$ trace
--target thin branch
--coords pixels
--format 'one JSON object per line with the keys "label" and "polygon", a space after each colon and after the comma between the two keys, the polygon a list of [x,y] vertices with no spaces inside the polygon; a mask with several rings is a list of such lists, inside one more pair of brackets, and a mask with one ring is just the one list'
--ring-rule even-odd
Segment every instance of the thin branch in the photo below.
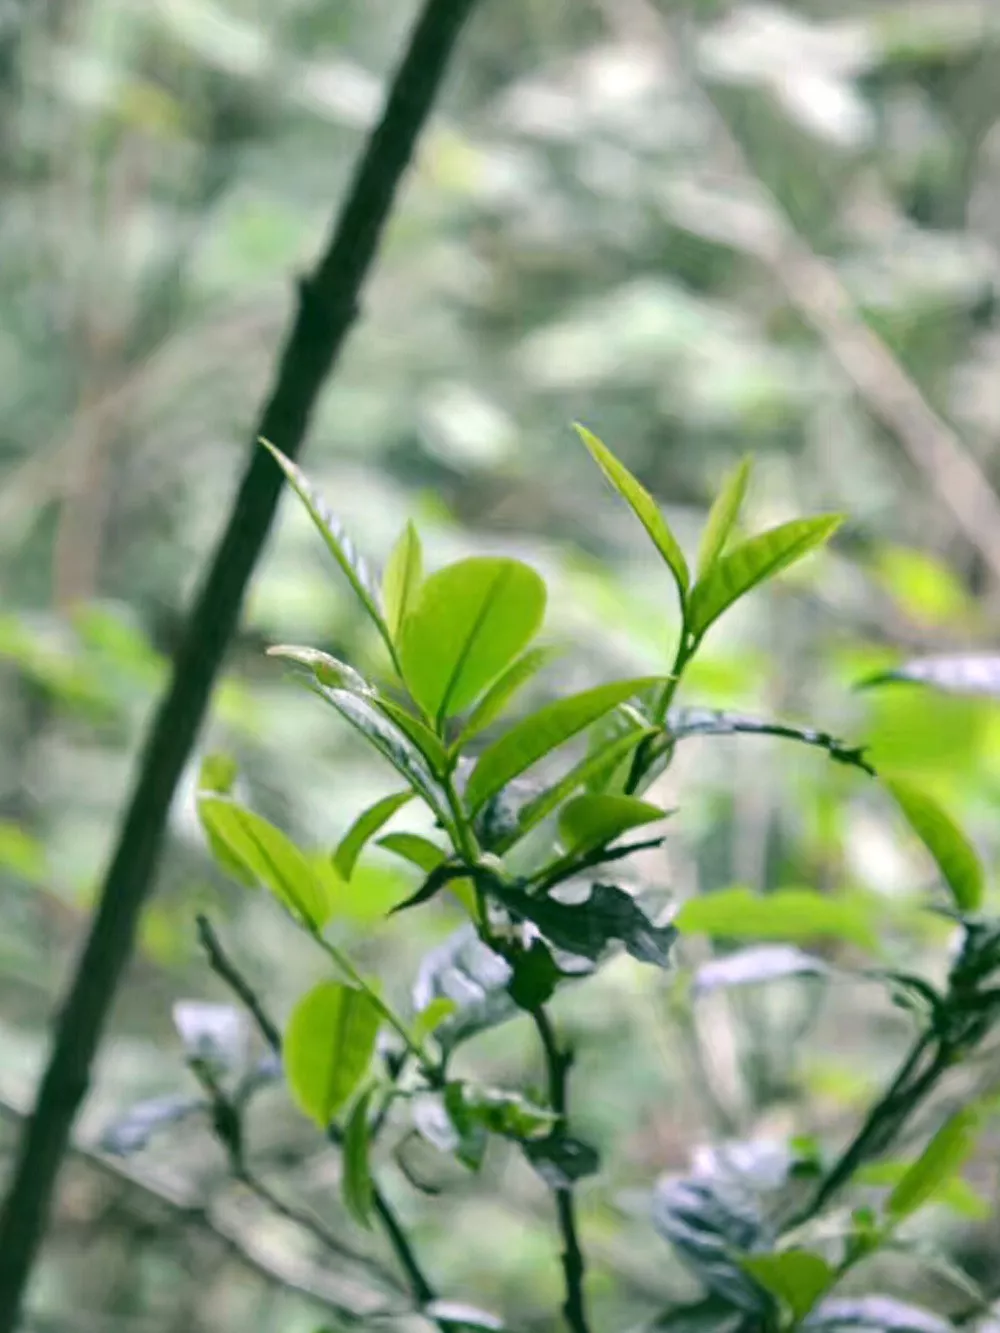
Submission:
{"label": "thin branch", "polygon": [[227,525],[200,590],[175,662],[173,678],[154,719],[91,930],[55,1028],[54,1047],[38,1093],[35,1112],[24,1133],[9,1190],[0,1215],[0,1333],[14,1333],[23,1296],[51,1208],[60,1164],[69,1144],[73,1123],[88,1088],[93,1064],[158,863],[171,801],[194,745],[251,576],[267,536],[281,491],[281,472],[256,441],[265,436],[290,457],[298,455],[322,387],[339,356],[358,311],[359,299],[399,186],[439,90],[451,55],[476,0],[426,0],[406,53],[393,80],[380,123],[370,137],[330,243],[313,274],[300,283],[298,310],[278,365],[274,386],[252,435],[251,457]]}
{"label": "thin branch", "polygon": [[253,1019],[265,1043],[276,1056],[281,1055],[281,1037],[277,1026],[265,1011],[256,994],[242,975],[229,959],[210,922],[204,914],[197,914],[196,927],[199,941],[205,952],[212,969],[235,995]]}
{"label": "thin branch", "polygon": [[[586,1310],[584,1285],[585,1275],[585,1261],[579,1238],[573,1190],[571,1186],[554,1188],[558,1223],[563,1243],[562,1262],[566,1295],[562,1311],[572,1333],[590,1333]],[[572,1064],[572,1053],[560,1048],[552,1025],[544,1009],[539,1007],[532,1011],[532,1017],[539,1035],[545,1056],[549,1083],[549,1097],[553,1110],[560,1118],[559,1132],[565,1131],[568,1095],[568,1074]]]}
{"label": "thin branch", "polygon": [[[894,436],[988,566],[996,581],[1000,582],[1000,499],[986,473],[952,426],[929,403],[919,387],[858,311],[855,303],[831,262],[815,253],[795,227],[778,199],[760,178],[709,86],[697,78],[695,61],[679,48],[667,20],[650,0],[597,0],[598,8],[617,35],[659,51],[708,119],[715,139],[738,176],[750,183],[762,207],[750,216],[740,216],[735,236],[726,219],[719,219],[718,240],[745,250],[766,266],[791,305],[814,331],[845,375],[870,414]],[[677,221],[701,232],[707,223],[703,204],[685,201],[678,195],[673,201]]]}

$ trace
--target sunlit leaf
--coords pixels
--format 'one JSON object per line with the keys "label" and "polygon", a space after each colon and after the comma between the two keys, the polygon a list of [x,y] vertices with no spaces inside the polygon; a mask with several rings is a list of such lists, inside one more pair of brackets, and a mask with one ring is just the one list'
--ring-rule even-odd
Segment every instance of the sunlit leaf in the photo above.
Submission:
{"label": "sunlit leaf", "polygon": [[926,685],[947,693],[975,696],[1000,697],[1000,656],[985,654],[963,654],[934,656],[910,660],[893,669],[879,672],[859,682],[858,688],[869,688],[886,684],[903,683],[914,683]]}
{"label": "sunlit leaf", "polygon": [[199,770],[198,787],[199,792],[230,795],[238,776],[238,767],[235,760],[230,756],[222,753],[214,753],[204,756]]}
{"label": "sunlit leaf", "polygon": [[435,777],[445,774],[449,771],[449,760],[443,744],[436,734],[424,723],[413,715],[409,710],[391,700],[381,697],[376,702],[378,707],[413,743],[425,759]]}
{"label": "sunlit leaf", "polygon": [[555,656],[551,648],[540,647],[531,649],[516,658],[480,699],[463,726],[457,744],[464,745],[494,722],[528,681]]}
{"label": "sunlit leaf", "polygon": [[975,1149],[982,1116],[978,1106],[967,1106],[955,1113],[939,1128],[917,1160],[909,1168],[892,1191],[886,1205],[887,1214],[896,1219],[901,1219],[913,1213],[934,1197],[944,1181],[953,1176]]}
{"label": "sunlit leaf", "polygon": [[873,906],[864,896],[849,894],[826,895],[810,890],[780,890],[764,895],[757,894],[746,888],[737,887],[712,892],[689,900],[683,904],[673,919],[674,927],[683,934],[703,934],[726,939],[763,939],[797,941],[824,938],[840,939],[869,950],[877,948]]}
{"label": "sunlit leaf", "polygon": [[747,456],[728,475],[710,509],[699,546],[697,565],[697,577],[701,581],[724,550],[738,517],[746,492],[753,460]]}
{"label": "sunlit leaf", "polygon": [[347,690],[360,695],[375,695],[374,687],[356,670],[338,659],[320,650],[308,647],[292,645],[276,645],[267,649],[267,655],[293,662],[307,669],[320,685]]}
{"label": "sunlit leaf", "polygon": [[981,906],[986,880],[982,865],[971,843],[949,814],[930,796],[907,781],[892,779],[884,781],[909,824],[934,860],[960,911],[974,912]]}
{"label": "sunlit leaf", "polygon": [[415,1041],[419,1042],[431,1034],[458,1011],[459,1006],[456,1000],[442,996],[436,996],[415,1017],[411,1025],[411,1032]]}
{"label": "sunlit leaf", "polygon": [[[989,1218],[993,1211],[991,1203],[980,1194],[959,1175],[951,1175],[943,1179],[928,1196],[926,1202],[940,1205],[970,1220],[982,1221]],[[913,1166],[910,1162],[882,1161],[863,1166],[855,1173],[854,1180],[859,1185],[890,1189],[896,1186]]]}
{"label": "sunlit leaf", "polygon": [[533,569],[517,560],[474,556],[433,573],[424,582],[404,624],[399,643],[400,664],[407,687],[425,713],[439,721],[464,710],[504,671],[538,631],[544,614],[546,596],[545,583]]}
{"label": "sunlit leaf", "polygon": [[796,1320],[804,1318],[837,1278],[836,1271],[822,1256],[803,1250],[792,1249],[783,1252],[750,1256],[741,1260],[741,1266],[761,1286],[788,1306]]}
{"label": "sunlit leaf", "polygon": [[333,861],[341,876],[346,880],[350,879],[359,855],[367,843],[388,821],[401,808],[414,797],[412,790],[390,794],[376,802],[358,816],[339,843],[334,853]]}
{"label": "sunlit leaf", "polygon": [[375,582],[367,565],[322,497],[299,467],[268,441],[262,439],[261,443],[273,456],[302,502],[336,562],[344,574],[362,605],[385,639],[389,639],[388,629],[379,608]]}
{"label": "sunlit leaf", "polygon": [[324,1130],[367,1073],[373,1057],[381,1016],[378,1007],[364,991],[337,982],[327,981],[319,984],[298,1002],[289,1020],[283,1042],[283,1058],[289,1089],[298,1106]]}
{"label": "sunlit leaf", "polygon": [[666,728],[675,741],[693,736],[747,734],[767,735],[795,741],[825,750],[835,761],[859,768],[873,776],[874,770],[864,757],[864,747],[850,747],[828,733],[814,729],[770,722],[736,713],[695,708],[680,708],[669,711]]}
{"label": "sunlit leaf", "polygon": [[447,858],[447,853],[435,843],[423,836],[407,832],[399,832],[386,835],[378,840],[377,845],[406,860],[428,874],[438,868]]}
{"label": "sunlit leaf", "polygon": [[422,553],[420,539],[412,522],[408,522],[391,553],[384,572],[382,587],[382,598],[386,619],[391,637],[397,642],[407,614],[414,601],[421,582],[423,572]]}
{"label": "sunlit leaf", "polygon": [[663,820],[669,813],[655,805],[630,796],[611,794],[585,794],[572,799],[560,811],[558,824],[561,842],[567,850],[582,854],[610,843],[635,828]]}
{"label": "sunlit leaf", "polygon": [[671,571],[683,603],[687,593],[690,577],[685,557],[653,497],[630,472],[595,435],[578,423],[575,427],[581,439],[609,481],[637,516]]}
{"label": "sunlit leaf", "polygon": [[695,638],[700,638],[717,618],[736,601],[752,589],[785,569],[827,541],[842,522],[841,516],[831,515],[790,521],[746,541],[719,559],[691,591],[687,625]]}
{"label": "sunlit leaf", "polygon": [[330,902],[323,882],[306,856],[288,837],[265,819],[226,798],[205,796],[198,801],[200,818],[229,855],[262,885],[268,889],[296,916],[314,929],[320,929],[330,917]]}
{"label": "sunlit leaf", "polygon": [[548,704],[518,722],[483,751],[465,787],[465,800],[473,815],[495,794],[545,756],[559,747],[621,703],[653,685],[662,683],[662,677],[644,677],[602,685]]}
{"label": "sunlit leaf", "polygon": [[371,1226],[373,1187],[369,1158],[369,1111],[374,1089],[368,1089],[358,1097],[353,1106],[344,1130],[342,1154],[342,1196],[346,1208],[359,1224],[367,1228]]}
{"label": "sunlit leaf", "polygon": [[758,984],[800,976],[821,976],[827,972],[827,967],[822,961],[790,945],[762,945],[741,950],[706,962],[697,969],[694,979],[694,990],[697,995],[722,988]]}

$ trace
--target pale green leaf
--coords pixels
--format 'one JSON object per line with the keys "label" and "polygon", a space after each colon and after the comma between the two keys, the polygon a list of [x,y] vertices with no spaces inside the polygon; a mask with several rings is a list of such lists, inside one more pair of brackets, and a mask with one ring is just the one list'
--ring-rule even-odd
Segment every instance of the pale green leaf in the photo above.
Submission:
{"label": "pale green leaf", "polygon": [[421,582],[423,570],[421,542],[412,522],[408,522],[391,553],[384,573],[382,585],[382,597],[386,620],[393,640],[398,641],[401,629]]}
{"label": "pale green leaf", "polygon": [[367,992],[337,982],[327,981],[319,984],[299,1000],[289,1020],[283,1042],[283,1061],[289,1089],[297,1105],[324,1131],[367,1073],[373,1057],[381,1016],[379,1009]]}
{"label": "pale green leaf", "polygon": [[343,837],[334,852],[333,861],[341,876],[346,880],[350,879],[359,855],[367,843],[401,807],[413,798],[412,790],[392,794],[375,803],[360,814]]}
{"label": "pale green leaf", "polygon": [[886,1212],[897,1220],[910,1215],[933,1197],[944,1181],[953,1176],[975,1149],[978,1131],[982,1120],[981,1109],[976,1106],[968,1106],[959,1110],[942,1125],[921,1154],[895,1186],[887,1202]]}
{"label": "pale green leaf", "polygon": [[[963,1217],[976,1221],[988,1220],[993,1210],[989,1200],[979,1193],[959,1175],[952,1175],[943,1179],[928,1196],[926,1202],[940,1205]],[[898,1161],[883,1161],[862,1166],[853,1178],[858,1185],[888,1188],[894,1188],[912,1168],[913,1163]]]}
{"label": "pale green leaf", "polygon": [[639,519],[671,571],[677,586],[683,604],[689,586],[690,576],[684,555],[654,499],[644,487],[595,435],[577,423],[575,427],[581,439],[611,484],[625,500]]}
{"label": "pale green leaf", "polygon": [[520,689],[543,667],[554,657],[554,650],[542,647],[529,650],[514,660],[483,696],[467,718],[456,743],[456,748],[465,744],[488,727],[506,708]]}
{"label": "pale green leaf", "polygon": [[738,517],[746,492],[753,460],[746,456],[725,479],[717,496],[710,509],[699,547],[697,566],[697,576],[700,581],[722,554]]}
{"label": "pale green leaf", "polygon": [[877,947],[873,905],[863,896],[851,894],[828,895],[805,889],[780,890],[764,895],[757,894],[746,888],[737,887],[711,892],[684,902],[672,922],[682,934],[706,934],[715,938],[784,940],[798,942],[822,938],[841,939],[871,951]]}
{"label": "pale green leaf", "polygon": [[561,841],[566,850],[581,854],[609,844],[630,830],[664,819],[668,812],[655,805],[631,796],[614,794],[583,794],[568,802],[560,812],[558,824]]}
{"label": "pale green leaf", "polygon": [[985,879],[982,865],[971,843],[951,817],[933,798],[910,783],[899,779],[886,779],[885,783],[908,822],[934,860],[958,907],[963,911],[972,912],[980,907],[984,895]]}
{"label": "pale green leaf", "polygon": [[434,870],[448,858],[446,852],[436,844],[423,836],[407,832],[399,832],[386,835],[378,840],[377,845],[406,860],[428,874]]}
{"label": "pale green leaf", "polygon": [[428,716],[440,721],[466,709],[508,666],[534,636],[542,622],[546,598],[545,583],[532,568],[516,560],[474,556],[441,569],[425,580],[403,626],[399,646],[399,659],[404,680],[414,699]]}
{"label": "pale green leaf", "polygon": [[842,522],[841,516],[828,515],[789,522],[749,539],[718,559],[691,592],[687,626],[695,638],[700,638],[723,612],[751,589],[785,569],[827,541]]}
{"label": "pale green leaf", "polygon": [[784,1252],[748,1256],[740,1260],[741,1267],[761,1286],[788,1306],[796,1320],[804,1318],[836,1280],[836,1270],[821,1256],[808,1251],[792,1249]]}
{"label": "pale green leaf", "polygon": [[276,645],[267,649],[267,655],[291,661],[307,669],[319,684],[333,688],[342,688],[361,695],[375,695],[374,687],[356,670],[333,656],[315,648],[295,645]]}
{"label": "pale green leaf", "polygon": [[421,1042],[455,1014],[460,1007],[456,1000],[442,996],[436,996],[416,1016],[411,1026],[411,1034],[415,1042]]}

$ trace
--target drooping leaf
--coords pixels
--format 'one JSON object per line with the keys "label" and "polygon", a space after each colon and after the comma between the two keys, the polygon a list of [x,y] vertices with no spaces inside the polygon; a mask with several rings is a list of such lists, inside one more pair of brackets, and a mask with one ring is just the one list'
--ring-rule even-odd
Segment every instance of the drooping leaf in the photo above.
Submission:
{"label": "drooping leaf", "polygon": [[374,1089],[369,1088],[356,1099],[345,1126],[342,1153],[342,1198],[348,1211],[360,1225],[370,1229],[371,1223],[373,1188],[369,1157],[369,1111]]}
{"label": "drooping leaf", "polygon": [[406,860],[429,875],[447,860],[447,853],[435,843],[422,836],[407,832],[399,832],[386,835],[378,840],[377,845]]}
{"label": "drooping leaf", "polygon": [[600,1158],[596,1149],[581,1140],[557,1131],[543,1139],[529,1140],[523,1144],[523,1151],[527,1159],[545,1182],[554,1190],[570,1189],[575,1182],[594,1174],[600,1169]]}
{"label": "drooping leaf", "polygon": [[466,709],[505,670],[539,630],[545,610],[546,591],[544,582],[532,568],[512,559],[473,557],[443,568],[426,578],[402,628],[399,647],[400,666],[409,691],[426,714],[440,721]]}
{"label": "drooping leaf", "polygon": [[631,473],[594,434],[577,423],[575,427],[582,441],[608,480],[637,516],[673,575],[683,604],[690,582],[689,570],[683,553],[652,496]]}
{"label": "drooping leaf", "polygon": [[330,917],[330,901],[323,881],[305,855],[290,839],[267,820],[226,798],[205,796],[199,800],[199,812],[202,820],[229,855],[260,883],[270,891],[298,918],[314,929],[321,929]]}
{"label": "drooping leaf", "polygon": [[790,945],[764,945],[745,949],[714,959],[700,966],[695,973],[693,991],[697,995],[723,988],[764,983],[796,976],[823,976],[828,970],[824,962]]}
{"label": "drooping leaf", "polygon": [[697,565],[697,578],[702,580],[711,567],[722,554],[736,522],[745,497],[753,461],[748,455],[728,475],[710,509],[699,546]]}
{"label": "drooping leaf", "polygon": [[957,654],[953,655],[938,655],[910,660],[893,669],[878,672],[859,682],[857,688],[862,689],[897,683],[911,683],[922,684],[950,694],[974,696],[1000,697],[1000,656],[987,654]]}
{"label": "drooping leaf", "polygon": [[982,1117],[980,1109],[976,1106],[967,1106],[952,1115],[937,1131],[921,1154],[895,1186],[886,1204],[887,1213],[895,1219],[900,1220],[913,1213],[931,1199],[946,1180],[955,1174],[975,1148]]}
{"label": "drooping leaf", "polygon": [[535,647],[517,657],[489,688],[476,705],[463,725],[457,744],[461,747],[492,724],[529,680],[554,658],[553,649],[542,647]]}
{"label": "drooping leaf", "polygon": [[786,1304],[796,1320],[802,1319],[836,1280],[837,1272],[822,1256],[805,1250],[792,1249],[783,1252],[751,1256],[743,1259],[741,1265],[759,1285]]}
{"label": "drooping leaf", "polygon": [[969,840],[947,812],[930,796],[906,780],[892,779],[885,782],[909,824],[929,852],[950,889],[956,904],[961,911],[975,912],[982,904],[985,877],[981,863]]}
{"label": "drooping leaf", "polygon": [[377,700],[377,706],[413,743],[425,759],[435,777],[446,774],[449,770],[449,760],[443,744],[434,732],[407,709],[391,700],[382,697]]}
{"label": "drooping leaf", "polygon": [[688,708],[673,709],[668,715],[666,729],[675,740],[693,736],[743,734],[767,735],[796,741],[825,750],[834,761],[859,768],[873,776],[874,770],[864,757],[864,747],[851,747],[828,733],[813,729],[769,722],[730,712]]}
{"label": "drooping leaf", "polygon": [[388,821],[400,809],[413,798],[414,793],[408,790],[389,795],[374,803],[358,816],[339,843],[333,855],[334,864],[345,881],[350,879],[359,855],[367,843]]}
{"label": "drooping leaf", "polygon": [[422,1011],[438,998],[453,1001],[459,1009],[436,1029],[436,1037],[446,1050],[451,1050],[462,1042],[517,1015],[519,1010],[506,989],[512,974],[510,965],[498,954],[481,942],[474,928],[468,925],[461,927],[439,946],[428,953],[420,964],[412,995],[414,1009]]}
{"label": "drooping leaf", "polygon": [[367,1073],[373,1057],[381,1016],[379,1009],[366,992],[338,982],[324,981],[305,994],[296,1005],[288,1022],[283,1043],[283,1061],[290,1091],[299,1108],[324,1131]]}
{"label": "drooping leaf", "polygon": [[707,1176],[662,1181],[656,1188],[653,1201],[653,1221],[657,1231],[672,1244],[681,1258],[709,1291],[748,1314],[759,1318],[769,1316],[774,1299],[741,1267],[737,1255],[772,1249],[774,1236],[753,1193],[732,1180]]}
{"label": "drooping leaf", "polygon": [[447,822],[447,804],[443,794],[424,758],[409,738],[370,701],[356,696],[345,690],[320,687],[320,693],[401,775],[411,787],[443,821]]}
{"label": "drooping leaf", "polygon": [[362,605],[385,639],[389,639],[388,630],[379,608],[375,582],[368,567],[323,498],[299,467],[268,441],[262,439],[261,443],[270,452],[304,505],[335,561],[341,569]]}
{"label": "drooping leaf", "polygon": [[825,1299],[803,1322],[802,1329],[808,1333],[955,1333],[950,1322],[928,1311],[888,1297],[870,1296],[859,1298]]}
{"label": "drooping leaf", "polygon": [[604,685],[549,703],[517,723],[481,753],[465,788],[465,800],[473,815],[494,795],[536,763],[623,702],[651,686],[662,683],[662,677],[644,677]]}
{"label": "drooping leaf", "polygon": [[633,829],[663,820],[669,813],[659,807],[631,796],[612,794],[584,794],[573,799],[561,809],[558,822],[560,838],[566,850],[582,854],[609,844]]}
{"label": "drooping leaf", "polygon": [[[963,1217],[977,1221],[983,1221],[989,1218],[993,1212],[991,1203],[958,1174],[944,1177],[928,1196],[926,1202],[940,1205]],[[881,1161],[863,1166],[855,1173],[854,1180],[858,1185],[890,1189],[896,1187],[915,1163],[900,1161]]]}
{"label": "drooping leaf", "polygon": [[292,645],[276,645],[267,649],[267,655],[293,662],[307,669],[318,684],[332,688],[344,689],[363,696],[374,696],[376,690],[362,675],[349,665],[318,649]]}
{"label": "drooping leaf", "polygon": [[687,625],[696,639],[701,638],[713,622],[730,606],[753,588],[782,571],[827,541],[843,520],[839,515],[830,515],[791,521],[745,541],[717,561],[691,592]]}
{"label": "drooping leaf", "polygon": [[780,890],[764,895],[757,894],[746,888],[738,887],[713,892],[685,901],[673,919],[673,924],[681,934],[700,933],[727,939],[765,939],[795,942],[823,938],[841,939],[870,951],[878,947],[874,923],[874,905],[865,896],[846,893],[828,895],[809,890]]}
{"label": "drooping leaf", "polygon": [[385,569],[382,584],[382,599],[389,631],[394,642],[398,642],[402,626],[419,589],[423,573],[422,550],[419,536],[412,522],[408,521],[391,553]]}
{"label": "drooping leaf", "polygon": [[494,896],[515,917],[532,922],[555,947],[582,958],[596,961],[611,943],[620,942],[634,959],[661,967],[669,967],[671,947],[677,935],[673,925],[655,926],[630,895],[616,886],[596,883],[591,886],[589,897],[582,902],[566,903],[549,896],[529,894],[515,886],[494,887]]}

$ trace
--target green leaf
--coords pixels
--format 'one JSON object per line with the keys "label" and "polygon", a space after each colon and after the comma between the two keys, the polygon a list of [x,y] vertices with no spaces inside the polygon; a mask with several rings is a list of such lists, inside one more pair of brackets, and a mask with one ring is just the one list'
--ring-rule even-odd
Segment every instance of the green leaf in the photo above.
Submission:
{"label": "green leaf", "polygon": [[723,552],[727,541],[738,518],[746,492],[753,460],[748,456],[742,460],[726,478],[710,509],[699,547],[697,566],[697,577],[701,581]]}
{"label": "green leaf", "polygon": [[373,999],[365,992],[341,983],[327,981],[319,984],[299,1000],[289,1020],[283,1043],[283,1060],[290,1092],[297,1105],[324,1131],[367,1073],[374,1053],[381,1014]]}
{"label": "green leaf", "polygon": [[261,439],[261,443],[273,456],[302,502],[336,562],[346,577],[357,597],[387,643],[391,645],[391,637],[378,605],[375,584],[367,565],[320,494],[298,466],[267,440]]}
{"label": "green leaf", "polygon": [[[200,821],[212,856],[223,873],[246,887],[257,888],[259,881],[255,874],[236,856],[231,852],[210,823],[202,816],[200,799],[197,806]],[[202,762],[199,774],[198,787],[199,794],[203,793],[229,796],[238,776],[235,761],[224,755],[209,755]]]}
{"label": "green leaf", "polygon": [[465,722],[454,748],[459,748],[488,727],[504,710],[522,687],[555,656],[554,649],[543,647],[529,650],[514,660],[483,696]]}
{"label": "green leaf", "polygon": [[456,1013],[459,1008],[457,1001],[441,996],[436,996],[416,1016],[411,1026],[411,1033],[415,1042],[420,1043]]}
{"label": "green leaf", "polygon": [[550,703],[516,723],[481,753],[465,788],[465,799],[471,813],[475,814],[491,797],[504,788],[506,784],[620,704],[649,687],[664,682],[662,677],[643,677],[603,685]]}
{"label": "green leaf", "polygon": [[659,807],[631,796],[608,794],[584,794],[568,802],[559,813],[559,836],[567,851],[583,854],[611,843],[628,831],[666,818],[668,813]]}
{"label": "green leaf", "polygon": [[1000,655],[962,654],[934,656],[911,660],[893,669],[879,672],[860,681],[856,688],[861,689],[896,683],[925,685],[950,694],[974,696],[1000,697]]}
{"label": "green leaf", "polygon": [[425,713],[440,722],[465,709],[490,685],[523,649],[541,626],[547,595],[544,582],[534,570],[517,560],[474,556],[441,569],[425,580],[403,627],[399,645],[400,666],[406,686]]}
{"label": "green leaf", "polygon": [[238,774],[238,767],[233,757],[220,753],[212,753],[203,758],[200,768],[198,782],[199,792],[229,795],[234,787]]}
{"label": "green leaf", "polygon": [[367,1228],[371,1227],[373,1187],[369,1158],[369,1111],[374,1089],[369,1088],[358,1097],[353,1106],[345,1127],[343,1145],[342,1197],[346,1208],[359,1224]]}
{"label": "green leaf", "polygon": [[669,952],[677,933],[672,925],[655,926],[630,895],[616,886],[597,883],[591,886],[589,897],[582,902],[566,903],[545,895],[532,895],[514,886],[501,886],[498,882],[492,889],[493,896],[515,917],[532,922],[554,946],[582,958],[596,961],[612,941],[621,942],[629,954],[639,961],[662,967],[670,966]]}
{"label": "green leaf", "polygon": [[[942,1205],[960,1216],[977,1221],[987,1220],[992,1214],[992,1205],[959,1175],[953,1175],[944,1179],[927,1198],[926,1202]],[[864,1166],[857,1171],[854,1177],[855,1183],[865,1186],[891,1188],[897,1185],[912,1167],[912,1163],[897,1161],[882,1161]]]}
{"label": "green leaf", "polygon": [[376,690],[364,677],[353,668],[327,653],[314,648],[292,645],[276,645],[267,649],[267,655],[291,661],[307,669],[318,684],[334,688],[341,688],[360,695],[373,696]]}
{"label": "green leaf", "polygon": [[600,1168],[600,1158],[596,1149],[588,1143],[560,1132],[556,1132],[540,1140],[529,1140],[523,1144],[524,1155],[545,1182],[554,1190],[566,1190],[579,1180],[595,1174]]}
{"label": "green leaf", "polygon": [[329,703],[382,754],[417,794],[421,796],[434,813],[446,824],[448,819],[447,804],[443,793],[423,756],[409,738],[379,710],[373,701],[359,697],[346,690],[317,687],[323,698]]}
{"label": "green leaf", "polygon": [[232,858],[260,883],[268,889],[298,918],[314,929],[321,929],[330,917],[330,901],[323,882],[304,853],[283,833],[262,817],[223,797],[202,797],[198,803],[199,813],[204,824]]}
{"label": "green leaf", "polygon": [[690,575],[684,555],[653,497],[597,437],[581,425],[576,424],[575,428],[582,441],[608,480],[635,513],[672,573],[683,605],[690,581]]}
{"label": "green leaf", "polygon": [[434,732],[405,708],[391,700],[381,697],[376,700],[376,705],[413,743],[424,757],[435,777],[448,773],[450,766],[449,760],[443,744]]}
{"label": "green leaf", "polygon": [[968,912],[976,911],[982,904],[985,882],[983,867],[969,840],[947,812],[931,797],[910,783],[899,779],[886,779],[885,783],[908,822],[934,860],[959,909]]}
{"label": "green leaf", "polygon": [[339,843],[333,855],[334,864],[345,881],[350,879],[359,855],[367,843],[397,811],[413,798],[414,793],[409,790],[389,795],[376,802],[358,816]]}
{"label": "green leaf", "polygon": [[699,640],[711,625],[727,608],[753,588],[791,565],[827,541],[842,522],[841,516],[829,515],[791,521],[750,539],[720,558],[692,590],[688,614],[688,630]]}
{"label": "green leaf", "polygon": [[399,832],[386,835],[378,840],[377,845],[409,862],[428,874],[438,868],[447,858],[447,853],[432,841],[422,836],[407,832]]}
{"label": "green leaf", "polygon": [[737,887],[712,892],[684,902],[672,922],[681,934],[702,934],[725,939],[763,939],[797,941],[825,938],[841,939],[871,951],[877,947],[877,935],[873,924],[874,906],[866,897],[850,894],[827,895],[809,890],[780,890],[764,895],[757,894],[746,888]]}
{"label": "green leaf", "polygon": [[415,598],[422,579],[422,551],[419,536],[412,522],[408,522],[391,553],[384,573],[382,585],[382,599],[389,631],[394,641],[398,641],[402,626]]}
{"label": "green leaf", "polygon": [[741,1260],[741,1266],[761,1286],[788,1306],[796,1320],[802,1319],[836,1280],[836,1270],[821,1256],[808,1251],[792,1249],[784,1252],[749,1256]]}
{"label": "green leaf", "polygon": [[894,1188],[886,1204],[886,1212],[897,1221],[913,1213],[934,1196],[944,1181],[953,1176],[975,1149],[978,1131],[982,1120],[981,1109],[976,1106],[969,1106],[961,1109],[947,1120],[932,1138],[920,1156],[912,1165]]}
{"label": "green leaf", "polygon": [[558,1116],[550,1109],[536,1105],[520,1093],[456,1082],[448,1085],[447,1103],[454,1119],[458,1119],[454,1112],[461,1107],[461,1119],[480,1125],[486,1132],[521,1142],[530,1140],[550,1132],[558,1121]]}

